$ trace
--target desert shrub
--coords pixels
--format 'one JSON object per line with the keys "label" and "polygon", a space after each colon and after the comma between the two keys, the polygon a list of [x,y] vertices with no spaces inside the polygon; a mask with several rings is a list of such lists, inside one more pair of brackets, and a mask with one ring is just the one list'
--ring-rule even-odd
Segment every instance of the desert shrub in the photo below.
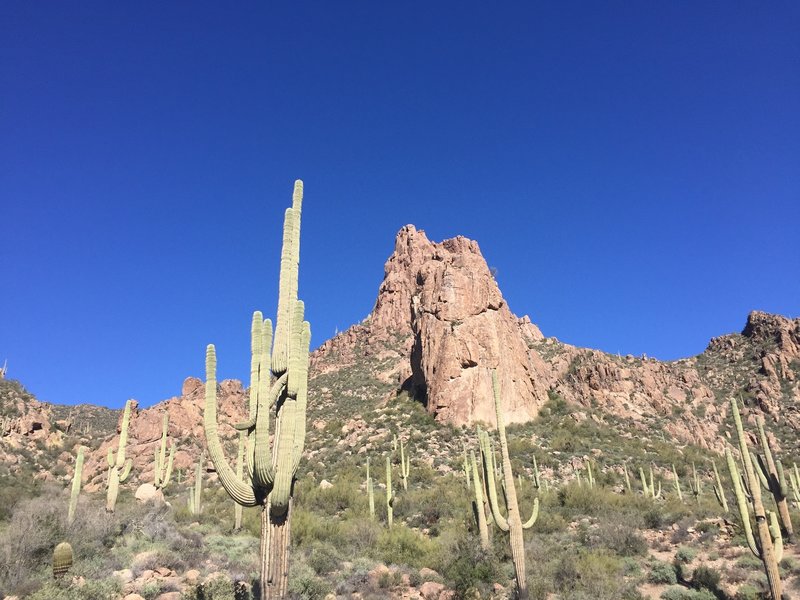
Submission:
{"label": "desert shrub", "polygon": [[717,591],[719,583],[721,579],[721,574],[716,570],[705,565],[701,565],[695,569],[692,579],[692,585],[695,587],[712,591]]}
{"label": "desert shrub", "polygon": [[308,564],[314,571],[317,575],[324,575],[332,572],[338,569],[340,564],[337,551],[332,545],[320,543],[314,546],[311,551],[307,560]]}
{"label": "desert shrub", "polygon": [[301,600],[321,600],[331,591],[329,586],[324,580],[320,579],[308,565],[302,562],[293,565],[289,572],[289,579],[288,586],[289,592]]}
{"label": "desert shrub", "polygon": [[87,580],[80,586],[72,584],[71,580],[65,578],[63,579],[49,581],[35,593],[27,596],[26,600],[78,600],[115,600],[121,596],[122,588],[118,579],[112,578],[106,580],[94,581]]}
{"label": "desert shrub", "polygon": [[737,600],[758,600],[761,598],[761,594],[758,589],[748,584],[744,584],[738,588],[734,597]]}
{"label": "desert shrub", "polygon": [[676,552],[675,557],[676,563],[680,563],[687,564],[693,561],[696,556],[697,552],[695,549],[685,546],[680,546]]}
{"label": "desert shrub", "polygon": [[442,574],[447,581],[450,588],[454,590],[458,597],[466,597],[470,594],[477,592],[480,597],[488,597],[492,584],[501,578],[502,569],[495,556],[490,552],[481,549],[479,539],[470,535],[465,535],[456,541],[455,545],[448,554],[448,558],[442,566]]}
{"label": "desert shrub", "polygon": [[622,523],[617,518],[601,523],[589,538],[589,545],[593,547],[599,547],[611,550],[617,554],[624,557],[646,555],[648,550],[647,542],[635,528]]}
{"label": "desert shrub", "polygon": [[652,564],[648,578],[649,582],[657,584],[677,584],[677,579],[676,572],[674,566],[669,563],[662,561],[656,561]]}
{"label": "desert shrub", "polygon": [[580,551],[575,559],[560,560],[554,571],[553,577],[556,590],[564,597],[574,600],[637,600],[641,597],[637,591],[633,582],[625,580],[623,574],[625,566],[620,559],[603,551]]}
{"label": "desert shrub", "polygon": [[436,545],[433,541],[402,525],[396,525],[390,530],[383,530],[378,537],[377,552],[377,558],[387,564],[404,564],[418,569],[431,563],[436,553]]}
{"label": "desert shrub", "polygon": [[661,595],[661,600],[716,600],[716,596],[708,590],[693,590],[678,586],[673,586],[664,591]]}

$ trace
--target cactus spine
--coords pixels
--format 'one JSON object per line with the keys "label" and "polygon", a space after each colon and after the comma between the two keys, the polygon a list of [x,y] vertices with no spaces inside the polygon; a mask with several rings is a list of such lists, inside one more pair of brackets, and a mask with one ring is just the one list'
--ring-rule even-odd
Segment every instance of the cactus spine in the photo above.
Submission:
{"label": "cactus spine", "polygon": [[766,484],[767,490],[771,492],[777,507],[780,521],[789,544],[793,543],[793,528],[789,512],[787,498],[789,492],[781,462],[774,459],[770,443],[765,431],[763,416],[759,415],[756,420],[760,443],[764,454],[763,459],[759,457],[758,464],[762,481]]}
{"label": "cactus spine", "polygon": [[496,371],[492,369],[492,382],[498,433],[500,438],[502,463],[502,469],[507,515],[503,516],[500,510],[494,478],[494,455],[488,432],[481,432],[481,453],[483,458],[484,478],[488,483],[488,487],[491,510],[496,524],[503,531],[509,533],[512,558],[515,570],[518,599],[527,600],[528,592],[526,580],[523,530],[532,527],[538,515],[539,505],[538,497],[534,501],[534,505],[531,517],[525,524],[521,519],[503,419],[499,384]]}
{"label": "cactus spine", "polygon": [[[261,507],[260,584],[261,600],[286,597],[288,590],[288,563],[291,501],[294,479],[305,445],[308,363],[308,351],[311,333],[309,324],[304,319],[304,305],[298,298],[298,279],[301,211],[303,194],[303,182],[297,179],[294,189],[292,206],[285,211],[279,286],[279,297],[274,339],[271,320],[263,320],[261,312],[254,312],[251,330],[251,375],[248,419],[234,427],[247,432],[246,474],[239,478],[226,461],[218,433],[216,397],[216,353],[213,344],[206,348],[206,393],[204,415],[204,426],[209,453],[224,489],[240,505]],[[276,414],[273,441],[270,445],[270,411],[274,407]]]}
{"label": "cactus spine", "polygon": [[387,520],[387,525],[390,530],[393,524],[393,505],[395,497],[392,486],[392,471],[391,460],[388,455],[386,458],[386,498]]}
{"label": "cactus spine", "polygon": [[400,473],[403,487],[404,491],[408,489],[408,479],[410,472],[410,456],[406,454],[404,445],[402,439],[400,441]]}
{"label": "cactus spine", "polygon": [[485,512],[484,487],[479,477],[479,472],[475,455],[473,450],[470,454],[474,496],[473,509],[477,523],[479,532],[481,547],[485,550],[489,550],[490,546],[488,527]]}
{"label": "cactus spine", "polygon": [[166,453],[169,421],[169,414],[165,410],[162,420],[162,435],[159,448],[156,449],[155,460],[155,469],[154,484],[157,489],[163,490],[168,484],[171,478],[174,455],[174,443],[170,444],[169,458]]}
{"label": "cactus spine", "polygon": [[81,487],[82,477],[82,472],[84,461],[84,449],[81,445],[79,448],[76,460],[75,470],[73,475],[67,521],[68,525],[72,524],[74,519]]}
{"label": "cactus spine", "polygon": [[73,551],[71,545],[66,542],[62,542],[55,547],[53,554],[53,577],[58,578],[63,577],[73,565]]}
{"label": "cactus spine", "polygon": [[132,459],[126,460],[126,449],[128,434],[128,430],[132,405],[133,400],[128,400],[125,405],[118,444],[118,449],[115,457],[113,448],[109,448],[107,457],[109,467],[107,483],[107,498],[106,509],[109,513],[114,511],[119,491],[119,484],[124,482],[130,473],[132,465]]}
{"label": "cactus spine", "polygon": [[749,451],[736,400],[732,397],[731,405],[740,451],[744,467],[744,477],[750,490],[751,502],[757,528],[758,540],[753,535],[747,503],[740,476],[731,452],[726,447],[726,458],[736,497],[739,514],[749,546],[754,555],[763,561],[772,600],[781,600],[782,592],[778,563],[782,557],[782,541],[774,513],[770,513],[769,518],[763,506],[760,487],[756,479],[755,469]]}

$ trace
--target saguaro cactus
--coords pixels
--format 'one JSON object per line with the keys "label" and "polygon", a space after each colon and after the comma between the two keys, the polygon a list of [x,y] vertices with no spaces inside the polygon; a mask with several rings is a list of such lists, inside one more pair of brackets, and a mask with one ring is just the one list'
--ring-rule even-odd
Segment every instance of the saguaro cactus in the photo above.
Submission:
{"label": "saguaro cactus", "polygon": [[366,477],[366,486],[368,497],[368,502],[370,515],[371,519],[375,519],[374,485],[372,478],[370,474],[370,460],[367,456],[366,469],[367,472]]}
{"label": "saguaro cactus", "polygon": [[714,492],[717,499],[723,509],[723,513],[727,513],[729,509],[725,493],[718,470],[717,469],[715,461],[712,461],[713,470],[715,478]]}
{"label": "saguaro cactus", "polygon": [[395,496],[392,485],[392,468],[390,456],[386,456],[386,497],[387,525],[390,530],[393,524],[393,507]]}
{"label": "saguaro cactus", "polygon": [[793,528],[789,512],[787,498],[789,491],[781,462],[774,459],[771,445],[765,431],[763,416],[759,415],[756,420],[760,442],[763,452],[763,457],[758,457],[757,464],[759,468],[758,473],[761,482],[772,495],[777,506],[781,524],[789,544],[793,543],[794,539]]}
{"label": "saguaro cactus", "polygon": [[673,479],[674,483],[675,490],[679,500],[683,502],[683,498],[682,491],[680,485],[679,477],[675,468],[674,464],[672,464]]}
{"label": "saguaro cactus", "polygon": [[[244,473],[244,465],[246,450],[246,431],[240,431],[239,435],[237,451],[236,476],[241,479]],[[238,531],[242,528],[243,507],[240,503],[234,502],[234,530]]]}
{"label": "saguaro cactus", "polygon": [[654,475],[652,465],[649,469],[649,484],[642,467],[639,468],[640,477],[642,484],[644,496],[654,499],[660,498],[662,490],[660,481],[659,480],[657,489],[654,482]]}
{"label": "saguaro cactus", "polygon": [[627,466],[624,462],[623,465],[623,471],[626,489],[628,493],[632,493],[632,487],[628,471]]}
{"label": "saguaro cactus", "polygon": [[84,449],[81,445],[79,448],[76,460],[75,470],[73,475],[67,521],[70,526],[73,523],[74,519],[81,487],[82,477],[82,470],[84,462]]}
{"label": "saguaro cactus", "polygon": [[401,438],[400,441],[400,472],[403,489],[406,490],[408,489],[408,479],[410,472],[410,456],[406,454],[404,444]]}
{"label": "saguaro cactus", "polygon": [[736,400],[732,398],[731,405],[740,451],[744,467],[744,475],[750,491],[751,503],[756,521],[758,540],[753,535],[747,501],[737,467],[730,450],[726,448],[726,458],[736,497],[738,509],[748,544],[754,555],[763,561],[772,600],[781,600],[782,590],[778,564],[782,557],[782,540],[774,513],[770,513],[768,522],[768,515],[764,508],[759,484],[748,448]]}
{"label": "saguaro cactus", "polygon": [[793,467],[789,474],[792,491],[792,497],[795,507],[796,508],[800,508],[800,472],[797,467],[796,463],[793,463]]}
{"label": "saguaro cactus", "polygon": [[506,517],[500,511],[494,476],[494,459],[488,432],[481,433],[481,452],[483,459],[484,477],[488,485],[491,510],[496,524],[503,531],[509,533],[512,558],[515,570],[518,599],[527,600],[528,594],[526,579],[523,530],[532,527],[538,517],[539,503],[538,498],[534,500],[533,512],[529,520],[523,524],[520,514],[503,418],[499,385],[496,371],[492,370],[492,381],[498,431],[501,447],[502,471],[507,512]]}
{"label": "saguaro cactus", "polygon": [[116,456],[115,456],[112,448],[109,448],[107,457],[109,467],[107,483],[107,500],[106,509],[109,513],[114,511],[119,491],[119,484],[124,482],[130,473],[132,465],[132,459],[126,460],[126,449],[128,434],[128,430],[132,404],[133,400],[128,400],[125,406]]}
{"label": "saguaro cactus", "polygon": [[66,542],[62,542],[55,547],[53,554],[53,577],[56,578],[63,577],[73,565],[73,551],[71,545]]}
{"label": "saguaro cactus", "polygon": [[[301,210],[304,184],[299,180],[295,182],[293,204],[285,213],[281,259],[278,306],[273,343],[272,323],[258,311],[254,312],[251,331],[251,373],[248,420],[235,426],[247,434],[246,474],[239,478],[226,461],[218,433],[216,398],[216,353],[213,344],[206,348],[206,393],[204,415],[204,426],[209,452],[223,487],[236,502],[244,506],[259,506],[261,510],[261,600],[286,597],[288,584],[288,562],[291,504],[294,479],[305,443],[308,363],[308,351],[310,340],[310,325],[303,320],[305,306],[298,299],[298,278]],[[274,407],[276,413],[275,436],[270,444],[270,410]]]}
{"label": "saguaro cactus", "polygon": [[702,481],[697,472],[695,463],[693,461],[692,466],[692,477],[690,481],[690,489],[695,499],[698,506],[700,502],[700,497],[702,493]]}
{"label": "saguaro cactus", "polygon": [[159,447],[156,448],[155,459],[155,467],[154,484],[157,489],[163,490],[168,484],[170,480],[172,471],[174,455],[174,443],[170,444],[169,458],[166,454],[169,419],[169,413],[165,410],[162,420],[162,435]]}

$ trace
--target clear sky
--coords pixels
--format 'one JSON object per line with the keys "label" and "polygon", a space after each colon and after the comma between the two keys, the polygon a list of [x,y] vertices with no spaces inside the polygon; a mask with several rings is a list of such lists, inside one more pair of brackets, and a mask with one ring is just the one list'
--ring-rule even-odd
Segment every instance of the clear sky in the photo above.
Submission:
{"label": "clear sky", "polygon": [[118,407],[130,396],[148,405],[178,393],[186,375],[202,376],[205,344],[218,344],[220,376],[243,378],[249,369],[249,321],[254,308],[274,313],[283,209],[289,205],[294,178],[306,181],[300,283],[315,346],[369,314],[399,227],[411,222],[437,241],[460,234],[477,239],[514,313],[530,315],[546,334],[577,345],[671,359],[700,353],[712,336],[740,330],[752,308],[800,317],[800,5],[796,2],[457,2],[38,2],[5,0],[0,5],[0,359],[39,399],[64,403],[90,402]]}

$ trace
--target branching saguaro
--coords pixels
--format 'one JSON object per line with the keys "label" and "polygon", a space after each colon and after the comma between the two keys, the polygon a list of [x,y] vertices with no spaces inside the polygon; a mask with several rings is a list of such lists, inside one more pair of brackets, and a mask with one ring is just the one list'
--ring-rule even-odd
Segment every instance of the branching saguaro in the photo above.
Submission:
{"label": "branching saguaro", "polygon": [[502,411],[500,391],[496,371],[492,370],[492,381],[498,432],[500,438],[503,482],[507,512],[505,516],[500,511],[494,476],[495,471],[494,456],[488,432],[482,432],[480,441],[484,472],[484,480],[487,484],[491,509],[494,521],[501,530],[509,533],[512,559],[514,565],[517,587],[517,597],[521,600],[527,600],[529,596],[526,579],[523,530],[532,527],[538,517],[539,499],[535,499],[532,514],[529,521],[522,523],[509,453]]}
{"label": "branching saguaro", "polygon": [[[310,326],[304,319],[304,305],[298,298],[298,282],[301,210],[304,184],[299,180],[294,183],[293,205],[285,213],[280,273],[278,311],[273,339],[272,323],[258,311],[254,312],[251,330],[251,376],[249,394],[249,416],[245,422],[235,425],[236,429],[247,432],[247,445],[244,475],[240,477],[226,461],[218,433],[217,410],[216,351],[212,344],[206,348],[206,393],[204,415],[204,428],[210,456],[224,489],[238,504],[261,509],[260,579],[260,600],[286,598],[288,591],[288,563],[290,532],[291,501],[295,476],[305,444],[308,365]],[[275,411],[274,439],[270,444],[270,412]]]}
{"label": "branching saguaro", "polygon": [[738,509],[748,545],[755,556],[763,561],[772,600],[781,600],[782,588],[778,566],[783,554],[782,539],[775,514],[764,510],[761,491],[746,439],[736,399],[732,398],[731,405],[741,457],[744,467],[744,482],[749,490],[749,494],[757,529],[757,539],[753,534],[748,507],[748,502],[736,464],[730,450],[726,448],[726,458],[736,497]]}
{"label": "branching saguaro", "polygon": [[756,420],[763,456],[757,456],[757,474],[762,485],[772,494],[777,507],[782,527],[787,539],[787,543],[792,544],[794,540],[793,528],[789,512],[787,498],[789,491],[781,461],[774,458],[771,445],[765,430],[763,416],[759,415]]}
{"label": "branching saguaro", "polygon": [[124,482],[130,473],[132,465],[132,459],[126,460],[126,449],[131,410],[133,400],[128,400],[125,406],[116,456],[115,455],[113,449],[109,447],[107,456],[109,468],[107,480],[107,499],[106,510],[109,512],[114,512],[119,490],[119,484]]}

